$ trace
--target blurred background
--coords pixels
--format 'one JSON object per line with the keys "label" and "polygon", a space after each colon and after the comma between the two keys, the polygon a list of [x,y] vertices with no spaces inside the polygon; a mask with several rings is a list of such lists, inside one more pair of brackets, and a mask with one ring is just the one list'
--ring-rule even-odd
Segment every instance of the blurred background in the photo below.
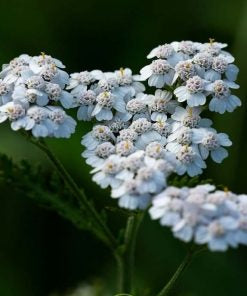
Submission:
{"label": "blurred background", "polygon": [[[230,189],[239,193],[247,191],[246,183],[247,149],[246,133],[247,123],[246,107],[247,83],[247,2],[243,0],[162,1],[132,0],[117,1],[111,0],[66,1],[28,0],[24,1],[10,0],[0,0],[1,25],[0,30],[0,64],[6,63],[22,53],[36,55],[43,51],[63,61],[69,73],[98,68],[105,71],[110,71],[124,67],[131,67],[136,74],[146,63],[146,56],[152,48],[160,44],[177,40],[189,40],[205,42],[210,38],[230,44],[228,49],[236,58],[236,63],[240,68],[239,83],[241,87],[238,93],[244,106],[233,113],[213,117],[217,130],[228,133],[235,144],[229,150],[231,156],[220,165],[210,164],[205,176],[211,178],[218,184],[226,184]],[[0,199],[0,296],[47,296],[53,293],[64,293],[81,283],[101,280],[110,291],[114,282],[115,270],[111,255],[104,246],[88,233],[80,232],[53,212],[49,212],[39,207],[26,197],[15,194],[12,188],[1,188]],[[197,258],[182,279],[174,295],[185,296],[219,296],[246,295],[247,261],[247,248],[243,247],[223,254],[208,252]],[[179,264],[185,253],[185,245],[172,237],[169,231],[146,219],[141,229],[138,241],[136,277],[139,287],[152,291],[158,291]],[[79,142],[82,136],[91,126],[80,122],[76,134],[68,141],[61,140],[49,141],[50,146],[79,182],[85,185],[85,189],[92,198],[100,197],[105,205],[109,202],[108,192],[104,192],[91,182],[88,168],[80,156],[82,149]],[[0,125],[0,151],[18,161],[24,158],[48,167],[49,163],[43,155],[5,125]]]}

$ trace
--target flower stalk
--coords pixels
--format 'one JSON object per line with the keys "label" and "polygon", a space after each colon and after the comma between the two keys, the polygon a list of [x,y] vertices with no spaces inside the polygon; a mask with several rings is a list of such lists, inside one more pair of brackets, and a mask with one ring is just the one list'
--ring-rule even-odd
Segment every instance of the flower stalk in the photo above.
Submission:
{"label": "flower stalk", "polygon": [[174,274],[173,274],[171,278],[165,286],[157,295],[158,296],[166,296],[170,295],[177,284],[178,281],[187,268],[191,263],[195,257],[197,255],[207,248],[203,247],[200,247],[202,248],[191,248],[187,253],[182,262],[178,267]]}
{"label": "flower stalk", "polygon": [[85,209],[91,216],[97,225],[97,227],[100,231],[100,237],[103,242],[114,251],[117,246],[117,242],[107,225],[103,221],[99,214],[87,198],[83,190],[79,188],[71,176],[60,161],[54,154],[47,145],[44,140],[36,140],[31,137],[28,137],[28,140],[43,151],[52,163],[56,169],[59,175],[77,199],[81,207]]}
{"label": "flower stalk", "polygon": [[140,226],[144,216],[144,213],[139,213],[132,215],[128,218],[124,238],[124,243],[122,248],[118,249],[115,255],[117,259],[118,265],[119,280],[118,285],[119,293],[125,293],[129,294],[134,292],[134,281],[135,259],[135,254],[137,237]]}

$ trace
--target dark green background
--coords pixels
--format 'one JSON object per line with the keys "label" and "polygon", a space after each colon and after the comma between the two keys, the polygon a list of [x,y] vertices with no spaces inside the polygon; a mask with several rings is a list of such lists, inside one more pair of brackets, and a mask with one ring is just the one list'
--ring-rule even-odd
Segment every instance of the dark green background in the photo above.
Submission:
{"label": "dark green background", "polygon": [[[62,60],[67,67],[68,72],[91,70],[97,68],[108,71],[128,66],[136,72],[147,63],[145,56],[154,47],[165,42],[190,39],[194,41],[206,42],[211,36],[218,41],[229,43],[229,49],[236,58],[236,62],[240,69],[239,81],[241,88],[238,92],[244,106],[231,114],[213,116],[216,128],[229,134],[235,145],[230,149],[230,156],[221,166],[210,163],[206,176],[214,179],[217,184],[227,184],[229,188],[238,192],[247,192],[246,184],[247,146],[246,136],[247,118],[246,114],[247,74],[247,4],[245,0],[171,1],[144,0],[106,1],[62,1],[30,0],[26,1],[0,0],[0,62],[5,63],[21,53],[36,55],[43,51]],[[102,278],[110,283],[114,280],[114,266],[109,251],[88,233],[81,233],[54,213],[45,211],[23,196],[16,196],[11,188],[3,188],[0,194],[0,296],[46,296],[55,291],[62,292],[78,284],[98,278]],[[183,278],[175,295],[186,296],[221,296],[246,295],[247,265],[247,248],[242,248],[224,253],[207,253],[196,260]],[[162,228],[155,222],[151,222],[147,219],[141,229],[137,251],[137,268],[136,273],[138,285],[156,292],[169,277],[183,257],[185,250],[184,244],[172,238],[170,232]],[[69,168],[78,181],[85,185],[86,192],[93,198],[98,196],[105,205],[109,199],[106,192],[102,192],[90,179],[89,170],[80,156],[81,150],[80,137],[91,127],[81,122],[76,133],[69,141],[60,140],[48,141],[56,153]],[[45,166],[49,166],[44,156],[5,125],[0,126],[0,152],[5,152],[16,160],[26,158],[36,163],[42,162]]]}

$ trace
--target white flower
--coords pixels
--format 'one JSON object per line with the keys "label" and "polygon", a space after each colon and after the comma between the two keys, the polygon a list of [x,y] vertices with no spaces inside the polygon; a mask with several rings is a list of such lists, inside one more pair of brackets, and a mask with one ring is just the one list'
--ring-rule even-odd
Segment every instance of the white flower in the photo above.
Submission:
{"label": "white flower", "polygon": [[191,128],[187,127],[181,127],[181,128],[175,131],[170,135],[168,136],[167,141],[166,149],[171,152],[176,153],[180,150],[182,144],[183,145],[190,145],[195,143],[196,142],[192,141],[193,131]]}
{"label": "white flower", "polygon": [[148,117],[146,103],[144,97],[142,93],[140,93],[134,98],[129,100],[126,105],[126,111],[123,113],[119,113],[119,118],[120,118],[125,121],[129,121],[132,117],[134,121],[135,120],[142,117]]}
{"label": "white flower", "polygon": [[104,120],[111,120],[113,117],[112,108],[120,112],[125,112],[125,103],[122,98],[118,97],[114,95],[110,92],[108,91],[104,91],[97,96],[96,101],[97,103],[92,113],[92,116],[95,116],[97,120],[101,121]]}
{"label": "white flower", "polygon": [[12,95],[13,101],[20,102],[24,104],[36,104],[39,106],[43,106],[47,105],[49,101],[48,96],[45,92],[39,90],[34,88],[26,88],[24,84],[22,84],[17,86],[16,86]]}
{"label": "white flower", "polygon": [[160,219],[160,221],[161,225],[168,226],[175,226],[182,218],[182,212],[184,204],[184,202],[183,201],[188,193],[188,189],[186,188],[179,189],[175,187],[170,186],[161,193],[156,196],[155,197],[152,201],[152,207],[150,208],[149,213],[152,219]]}
{"label": "white flower", "polygon": [[126,129],[130,124],[130,123],[123,120],[121,118],[119,115],[119,113],[116,113],[113,118],[113,119],[109,121],[105,121],[105,125],[106,123],[107,125],[113,133],[119,133],[122,129]]}
{"label": "white flower", "polygon": [[119,136],[117,138],[117,142],[119,142],[127,140],[133,142],[137,140],[138,136],[138,135],[133,129],[127,128],[128,129],[123,129],[119,131]]}
{"label": "white flower", "polygon": [[[92,131],[83,137],[82,143],[87,149],[82,155],[86,158],[86,162],[94,167],[94,180],[103,187],[111,186],[112,198],[117,198],[121,207],[132,209],[143,209],[147,207],[154,196],[167,187],[167,179],[171,173],[182,175],[186,173],[192,177],[201,174],[206,167],[205,159],[210,155],[214,161],[220,163],[228,154],[224,147],[232,145],[227,135],[217,132],[209,126],[213,125],[210,119],[202,117],[202,113],[209,105],[209,110],[218,112],[233,111],[240,103],[239,99],[231,94],[229,89],[235,89],[239,86],[234,82],[239,71],[233,64],[234,58],[222,49],[227,45],[211,41],[205,44],[189,41],[174,42],[158,46],[149,53],[148,58],[155,58],[150,64],[141,69],[139,76],[132,75],[132,71],[127,68],[105,73],[98,70],[78,73],[71,75],[71,85],[73,100],[73,107],[79,107],[78,118],[84,120],[104,121],[102,125],[95,126]],[[208,185],[184,190],[187,194],[182,194],[182,200],[169,198],[168,207],[165,211],[168,216],[161,217],[163,225],[171,225],[174,235],[185,241],[189,241],[195,238],[195,232],[198,226],[207,226],[220,215],[227,215],[236,211],[237,206],[234,197],[227,201],[222,199],[223,194],[211,193],[213,187]],[[238,228],[238,238],[234,238],[239,244],[241,240],[247,242],[245,234],[245,220],[242,216],[242,229]],[[144,93],[144,85],[138,81],[148,80],[148,85],[156,87],[155,94]]]}
{"label": "white flower", "polygon": [[148,82],[149,86],[154,86],[158,88],[161,88],[166,85],[171,85],[172,83],[175,72],[171,65],[165,60],[163,59],[158,59],[153,61],[150,65],[148,65],[141,69],[140,74],[141,72],[140,79],[140,80],[144,80],[148,79]]}
{"label": "white flower", "polygon": [[31,57],[25,54],[23,54],[18,57],[11,60],[9,64],[7,64],[3,65],[3,69],[0,75],[1,78],[4,78],[4,81],[9,84],[16,83],[25,72],[29,72],[29,63],[31,59]]}
{"label": "white flower", "polygon": [[211,39],[210,42],[202,44],[200,50],[203,52],[205,52],[213,56],[217,56],[221,53],[223,48],[227,47],[227,44],[225,43],[221,43],[217,42],[216,43],[214,39]]}
{"label": "white flower", "polygon": [[0,105],[5,104],[11,101],[12,91],[12,87],[13,89],[12,85],[6,82],[5,81],[5,80],[0,79]]}
{"label": "white flower", "polygon": [[193,177],[202,173],[202,169],[207,167],[205,163],[202,159],[197,150],[195,147],[184,145],[185,146],[180,145],[179,149],[177,150],[176,155],[178,162],[178,164],[176,168],[176,172],[180,175],[183,175],[186,171],[190,177]]}
{"label": "white flower", "polygon": [[183,59],[188,59],[192,56],[193,56],[200,50],[201,44],[196,42],[188,41],[183,41],[179,42],[172,42],[171,44],[176,51],[180,53],[182,53]]}
{"label": "white flower", "polygon": [[53,83],[47,83],[45,87],[45,92],[47,93],[49,100],[54,101],[60,101],[62,106],[67,109],[72,107],[73,102],[73,98],[71,94],[66,91],[62,90],[62,89],[59,84]]}
{"label": "white flower", "polygon": [[167,116],[165,115],[160,115],[156,117],[156,122],[152,124],[152,128],[153,130],[158,132],[162,137],[167,138],[172,132],[172,125],[173,121],[170,117],[167,121]]}
{"label": "white flower", "polygon": [[81,143],[81,144],[85,146],[90,150],[95,150],[97,146],[101,143],[109,141],[113,141],[115,140],[115,136],[114,135],[109,128],[109,127],[102,125],[96,125],[91,132],[90,132],[84,136],[83,137]]}
{"label": "white flower", "polygon": [[135,146],[136,148],[144,150],[146,146],[150,143],[154,141],[158,141],[159,142],[163,139],[164,144],[165,142],[165,138],[161,136],[158,132],[152,129],[152,123],[145,118],[140,118],[132,122],[131,126],[130,124],[130,129],[134,130],[139,136],[135,143]]}
{"label": "white flower", "polygon": [[73,93],[84,91],[87,89],[87,86],[95,82],[96,81],[96,77],[94,75],[94,71],[90,72],[86,71],[83,71],[79,73],[74,73],[70,75],[69,86],[68,84],[67,89],[73,89]]}
{"label": "white flower", "polygon": [[86,163],[92,166],[92,167],[96,167],[102,165],[107,158],[111,155],[115,153],[115,146],[110,142],[105,142],[98,145],[95,150],[85,150],[82,154],[83,157],[86,158]]}
{"label": "white flower", "polygon": [[116,144],[116,153],[119,155],[123,156],[127,156],[134,152],[135,150],[135,148],[133,142],[129,140],[123,140]]}
{"label": "white flower", "polygon": [[69,83],[69,75],[64,71],[59,68],[65,68],[61,61],[43,53],[39,56],[32,57],[29,64],[31,71],[35,74],[41,75],[41,77],[45,80],[55,84],[59,84],[62,89],[65,85]]}
{"label": "white flower", "polygon": [[221,163],[228,155],[228,153],[226,149],[220,146],[230,146],[233,144],[232,143],[229,139],[228,135],[221,133],[217,134],[215,130],[210,129],[210,130],[203,128],[199,128],[201,129],[193,129],[193,142],[197,144],[199,144],[199,150],[201,155],[203,159],[206,159],[209,155],[210,154],[212,159],[217,163]]}
{"label": "white flower", "polygon": [[[112,192],[111,196],[114,198],[118,198],[119,200],[119,205],[124,208],[127,208],[131,210],[138,209],[145,209],[149,205],[151,197],[149,193],[148,192],[144,192],[140,193],[140,188],[144,185],[145,181],[141,179],[132,179],[124,181],[119,187],[113,189]],[[148,183],[149,185],[152,184],[152,180],[151,183]]]}
{"label": "white flower", "polygon": [[203,244],[208,243],[209,249],[213,251],[226,251],[229,245],[233,247],[238,247],[238,241],[234,239],[234,233],[237,229],[238,225],[238,221],[234,217],[228,216],[223,216],[218,219],[214,220],[206,226],[199,226],[195,234],[195,242],[199,244]]}
{"label": "white flower", "polygon": [[145,91],[145,87],[141,82],[137,81],[136,82],[136,78],[135,74],[133,77],[131,69],[127,68],[120,68],[120,70],[115,71],[115,73],[118,85],[119,85],[115,92],[116,95],[120,95],[121,97],[128,96],[133,97],[140,93]]}
{"label": "white flower", "polygon": [[160,45],[152,50],[148,55],[147,58],[150,59],[156,57],[159,59],[166,59],[170,65],[174,66],[180,61],[183,59],[183,55],[176,52],[174,48],[171,44],[163,44],[165,45]]}
{"label": "white flower", "polygon": [[121,180],[115,177],[119,172],[121,169],[122,160],[121,156],[117,155],[110,155],[101,165],[96,167],[91,173],[96,173],[92,178],[97,184],[101,186],[101,188],[106,188],[110,185],[113,189],[118,187],[122,184],[122,180]]}
{"label": "white flower", "polygon": [[142,167],[144,162],[144,158],[145,154],[143,150],[139,150],[135,152],[123,159],[122,166],[122,170],[118,173],[117,178],[118,178],[122,180],[129,180],[134,179],[135,174],[137,173],[138,169]]}
{"label": "white flower", "polygon": [[239,106],[241,106],[241,102],[239,98],[234,95],[231,94],[230,88],[238,89],[236,88],[240,87],[235,83],[224,80],[216,80],[211,84],[207,86],[207,90],[211,92],[213,97],[212,98],[209,104],[209,110],[223,114],[225,111],[232,112]]}
{"label": "white flower", "polygon": [[[27,115],[25,125],[21,127],[24,127],[27,130],[31,129],[33,137],[47,137],[51,134],[53,130],[53,126],[51,121],[49,119],[49,111],[44,107],[32,106],[34,107],[29,108],[27,112]],[[20,126],[21,128],[20,123],[19,122],[19,128]]]}
{"label": "white flower", "polygon": [[74,104],[79,107],[77,111],[77,116],[78,120],[81,120],[88,121],[92,119],[92,113],[95,107],[96,97],[96,93],[92,90],[86,90],[84,91],[79,93],[75,96],[74,94]]}
{"label": "white flower", "polygon": [[194,240],[196,244],[207,244],[210,251],[224,251],[231,247],[236,248],[239,244],[243,244],[247,245],[247,199],[246,195],[237,195],[227,191],[215,191],[215,186],[206,184],[204,185],[199,185],[193,188],[182,187],[184,188],[169,187],[153,198],[151,207],[149,211],[151,218],[160,220],[161,225],[171,227],[174,236],[186,242]]}
{"label": "white flower", "polygon": [[178,128],[185,127],[194,128],[203,127],[207,127],[211,126],[212,122],[212,121],[206,118],[202,118],[201,119],[200,114],[203,110],[199,107],[194,107],[192,108],[188,107],[185,109],[179,106],[175,109],[175,113],[171,115],[171,118],[175,121],[173,124],[173,131],[177,130]]}
{"label": "white flower", "polygon": [[192,77],[196,75],[196,68],[194,64],[193,64],[191,60],[187,60],[185,61],[180,61],[175,67],[176,75],[175,73],[174,82],[178,77],[185,81]]}
{"label": "white flower", "polygon": [[175,100],[171,100],[172,98],[172,93],[167,91],[163,91],[159,89],[155,91],[155,95],[149,95],[146,99],[146,101],[149,107],[149,109],[151,113],[151,120],[156,121],[158,116],[159,117],[162,113],[163,118],[168,113],[173,114],[178,104]]}
{"label": "white flower", "polygon": [[207,70],[211,68],[213,61],[213,56],[206,52],[200,52],[193,57],[193,61],[196,65],[205,70]]}
{"label": "white flower", "polygon": [[181,102],[187,101],[188,106],[193,107],[200,106],[198,105],[203,105],[206,103],[205,86],[206,82],[201,78],[198,76],[192,76],[194,77],[188,79],[185,86],[181,86],[177,88],[174,90],[174,94],[178,97],[178,101]]}
{"label": "white flower", "polygon": [[56,138],[69,138],[75,131],[76,125],[76,121],[71,117],[66,114],[64,110],[59,107],[55,107],[49,106],[47,108],[50,110],[49,114],[49,118],[53,124],[54,125],[54,129],[51,135],[55,137]]}
{"label": "white flower", "polygon": [[1,123],[8,119],[13,122],[19,119],[24,117],[26,113],[26,111],[22,104],[18,103],[10,102],[0,107],[0,123]]}
{"label": "white flower", "polygon": [[218,57],[214,57],[213,60],[211,67],[212,68],[207,71],[206,72],[204,77],[207,80],[213,81],[222,79],[222,75],[226,75],[224,76],[230,81],[235,81],[237,77],[239,70],[237,66],[229,63],[228,59],[222,56],[216,56]]}

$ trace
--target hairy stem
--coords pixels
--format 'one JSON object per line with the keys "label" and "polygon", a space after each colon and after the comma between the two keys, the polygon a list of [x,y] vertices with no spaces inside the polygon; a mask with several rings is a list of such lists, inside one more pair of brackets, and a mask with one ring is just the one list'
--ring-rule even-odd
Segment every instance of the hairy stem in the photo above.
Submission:
{"label": "hairy stem", "polygon": [[179,279],[183,273],[193,260],[196,255],[202,252],[202,251],[206,249],[204,247],[202,248],[191,248],[187,253],[181,264],[179,266],[171,278],[165,286],[157,295],[158,296],[164,296],[171,295],[171,293],[173,289],[176,285]]}
{"label": "hairy stem", "polygon": [[128,218],[126,227],[125,232],[123,249],[119,252],[117,252],[116,256],[118,264],[119,276],[119,289],[118,287],[120,293],[133,293],[133,283],[135,263],[135,256],[136,242],[139,228],[144,216],[144,213],[139,213],[133,215]]}
{"label": "hairy stem", "polygon": [[61,178],[63,179],[65,183],[77,199],[80,205],[93,219],[95,223],[100,231],[101,235],[101,239],[113,250],[117,247],[117,242],[109,229],[102,219],[99,214],[91,203],[90,203],[85,194],[78,186],[60,161],[56,157],[43,140],[36,140],[30,137],[29,136],[29,141],[33,144],[40,148],[46,155],[53,164]]}

